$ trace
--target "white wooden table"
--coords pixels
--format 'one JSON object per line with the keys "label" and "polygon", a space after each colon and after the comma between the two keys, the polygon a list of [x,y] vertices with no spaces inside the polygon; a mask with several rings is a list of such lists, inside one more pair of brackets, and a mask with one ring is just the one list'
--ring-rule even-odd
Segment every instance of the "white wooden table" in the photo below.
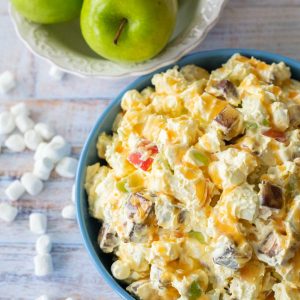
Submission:
{"label": "white wooden table", "polygon": [[[0,222],[0,299],[33,299],[44,293],[51,295],[55,299],[63,299],[71,296],[75,299],[94,300],[92,299],[111,300],[120,299],[104,282],[94,268],[82,244],[78,228],[74,221],[62,220],[60,213],[63,206],[70,202],[72,181],[53,176],[46,186],[45,190],[37,197],[26,196],[17,203],[20,212],[15,222],[10,225]],[[72,144],[74,153],[77,157],[89,131],[100,113],[114,96],[134,78],[115,81],[94,79],[82,79],[69,75],[61,82],[55,81],[48,76],[49,66],[43,61],[33,56],[16,37],[7,12],[7,0],[0,0],[0,72],[9,68],[17,75],[18,87],[7,96],[0,96],[0,111],[21,100],[26,101],[33,111],[33,117],[36,121],[45,120],[54,126],[58,133],[67,138]],[[300,0],[231,0],[224,12],[220,22],[197,50],[217,48],[238,47],[262,49],[286,55],[300,60]],[[28,215],[33,211],[42,211],[47,213],[49,222],[49,232],[55,239],[53,254],[55,269],[54,275],[42,279],[36,278],[33,273],[34,244],[36,237],[28,231]],[[12,154],[5,150],[0,155],[0,201],[5,201],[4,189],[11,181],[32,167],[32,153],[28,151],[21,154]]]}

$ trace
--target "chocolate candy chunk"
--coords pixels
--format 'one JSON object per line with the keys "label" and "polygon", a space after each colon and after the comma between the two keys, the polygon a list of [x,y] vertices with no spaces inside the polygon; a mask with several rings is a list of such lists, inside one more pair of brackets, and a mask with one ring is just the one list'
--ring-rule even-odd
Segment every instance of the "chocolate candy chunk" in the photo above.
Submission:
{"label": "chocolate candy chunk", "polygon": [[117,247],[119,243],[119,239],[116,232],[114,232],[108,224],[104,223],[103,223],[101,228],[99,232],[98,239],[98,243],[103,252],[107,253],[111,253]]}
{"label": "chocolate candy chunk", "polygon": [[261,197],[261,204],[270,208],[279,209],[281,209],[283,205],[283,196],[282,189],[279,187],[270,183],[271,182],[263,182],[262,184]]}
{"label": "chocolate candy chunk", "polygon": [[226,79],[224,79],[217,83],[217,85],[215,87],[220,90],[221,90],[226,99],[227,99],[227,97],[231,98],[235,98],[238,97],[238,93],[236,88],[234,84],[230,81]]}

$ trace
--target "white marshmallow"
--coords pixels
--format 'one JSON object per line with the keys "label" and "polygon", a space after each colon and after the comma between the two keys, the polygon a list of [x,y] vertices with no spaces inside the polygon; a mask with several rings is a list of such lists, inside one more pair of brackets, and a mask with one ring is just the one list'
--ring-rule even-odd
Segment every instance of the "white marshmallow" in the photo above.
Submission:
{"label": "white marshmallow", "polygon": [[63,159],[59,161],[55,169],[55,170],[60,176],[68,178],[73,178],[75,177],[78,163],[78,160],[74,158],[70,157],[64,157]]}
{"label": "white marshmallow", "polygon": [[15,122],[12,114],[8,112],[1,112],[0,115],[0,134],[8,134],[12,132],[15,128]]}
{"label": "white marshmallow", "polygon": [[39,213],[31,213],[29,217],[29,227],[31,232],[37,234],[44,234],[47,230],[47,218],[45,214]]}
{"label": "white marshmallow", "polygon": [[38,146],[42,141],[42,138],[39,133],[32,129],[27,131],[26,131],[24,135],[24,141],[27,148],[31,150],[36,150]]}
{"label": "white marshmallow", "polygon": [[64,300],[73,300],[73,298],[69,297]]}
{"label": "white marshmallow", "polygon": [[34,300],[50,300],[50,298],[46,295],[42,295],[37,298]]}
{"label": "white marshmallow", "polygon": [[10,71],[6,71],[1,74],[0,75],[0,93],[3,94],[7,93],[8,92],[13,89],[16,85],[16,80],[14,74]]}
{"label": "white marshmallow", "polygon": [[16,217],[18,213],[18,211],[16,207],[14,207],[7,203],[2,202],[1,204],[0,202],[0,219],[6,222],[13,222]]}
{"label": "white marshmallow", "polygon": [[56,80],[62,80],[65,74],[66,73],[59,68],[53,65],[52,65],[49,71],[49,75]]}
{"label": "white marshmallow", "polygon": [[75,205],[76,201],[76,188],[74,183],[72,186],[72,201]]}
{"label": "white marshmallow", "polygon": [[53,161],[48,158],[45,157],[45,158],[40,159],[35,162],[33,173],[35,176],[42,180],[48,180],[52,171],[54,167]]}
{"label": "white marshmallow", "polygon": [[22,103],[19,103],[15,105],[10,108],[10,112],[15,116],[20,115],[25,115],[29,116],[30,113],[28,108],[24,102],[20,102]]}
{"label": "white marshmallow", "polygon": [[40,134],[41,137],[45,140],[50,140],[55,134],[54,130],[48,125],[44,123],[37,123],[34,128],[35,131]]}
{"label": "white marshmallow", "polygon": [[48,144],[43,142],[39,144],[36,150],[34,155],[34,159],[35,161],[44,158],[44,150]]}
{"label": "white marshmallow", "polygon": [[130,268],[128,264],[120,260],[116,260],[111,266],[111,270],[114,277],[119,280],[124,280],[128,278],[130,274]]}
{"label": "white marshmallow", "polygon": [[14,201],[18,200],[24,193],[25,191],[25,189],[19,180],[15,180],[6,188],[5,193],[9,200]]}
{"label": "white marshmallow", "polygon": [[35,196],[39,194],[42,191],[43,187],[43,182],[33,174],[28,172],[29,173],[24,173],[21,178],[21,182],[25,189],[30,195]]}
{"label": "white marshmallow", "polygon": [[19,134],[12,134],[6,139],[4,143],[7,148],[13,152],[21,152],[25,150],[25,142],[23,136]]}
{"label": "white marshmallow", "polygon": [[34,261],[35,275],[40,277],[41,276],[45,276],[50,275],[53,271],[53,265],[52,258],[50,254],[40,254],[34,257]]}
{"label": "white marshmallow", "polygon": [[24,133],[29,130],[33,128],[34,127],[34,123],[32,119],[25,115],[18,115],[15,120],[17,128],[23,133]]}
{"label": "white marshmallow", "polygon": [[76,212],[75,207],[72,203],[71,205],[68,205],[63,208],[62,213],[62,217],[65,219],[75,219],[76,217]]}
{"label": "white marshmallow", "polygon": [[43,235],[39,237],[36,242],[36,252],[39,254],[47,254],[51,252],[52,246],[52,240],[50,236],[48,235]]}
{"label": "white marshmallow", "polygon": [[54,163],[56,163],[64,157],[70,155],[71,151],[71,146],[70,144],[66,142],[64,138],[60,136],[55,136],[47,146],[44,150],[44,157],[50,158]]}

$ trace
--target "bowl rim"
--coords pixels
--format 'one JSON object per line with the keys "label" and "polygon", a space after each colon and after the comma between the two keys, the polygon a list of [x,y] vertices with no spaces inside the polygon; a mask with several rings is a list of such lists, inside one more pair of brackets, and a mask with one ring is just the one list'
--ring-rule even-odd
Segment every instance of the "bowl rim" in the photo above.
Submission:
{"label": "bowl rim", "polygon": [[118,284],[117,280],[112,277],[99,258],[94,248],[91,240],[88,234],[84,219],[84,213],[81,204],[82,199],[80,197],[82,189],[84,188],[81,184],[85,171],[87,154],[91,145],[91,142],[99,133],[98,129],[104,120],[107,113],[115,107],[120,105],[121,99],[125,92],[131,89],[152,78],[154,74],[164,71],[178,64],[180,65],[191,64],[194,58],[207,58],[207,56],[230,56],[236,53],[239,53],[246,56],[256,57],[259,59],[277,62],[282,61],[288,65],[300,71],[300,62],[294,59],[282,55],[261,50],[240,48],[227,48],[225,49],[220,49],[196,52],[185,56],[177,62],[161,68],[149,74],[140,77],[123,89],[119,95],[113,99],[107,107],[98,118],[95,124],[91,130],[84,144],[80,157],[76,176],[75,187],[75,196],[76,202],[77,220],[84,245],[97,270],[108,285],[124,300],[134,300],[134,298],[123,288]]}
{"label": "bowl rim", "polygon": [[131,76],[141,76],[146,75],[171,64],[175,63],[196,48],[200,44],[204,41],[209,32],[214,28],[219,21],[221,17],[223,11],[229,1],[230,0],[220,0],[222,1],[218,9],[218,13],[207,25],[203,30],[201,37],[196,40],[188,46],[176,54],[169,58],[156,63],[155,65],[150,65],[142,70],[130,71],[124,71],[117,74],[111,74],[103,75],[99,73],[91,74],[81,71],[72,70],[63,65],[60,61],[43,52],[34,45],[31,40],[27,39],[26,37],[19,28],[18,23],[13,15],[16,13],[11,3],[9,3],[8,9],[10,18],[12,22],[15,31],[18,37],[23,43],[28,50],[33,54],[47,62],[55,66],[65,72],[82,78],[88,78],[111,79],[117,80]]}

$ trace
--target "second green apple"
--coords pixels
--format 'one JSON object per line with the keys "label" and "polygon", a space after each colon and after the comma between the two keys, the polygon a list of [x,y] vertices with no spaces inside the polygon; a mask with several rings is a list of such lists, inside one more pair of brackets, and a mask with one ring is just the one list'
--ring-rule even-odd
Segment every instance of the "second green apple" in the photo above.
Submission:
{"label": "second green apple", "polygon": [[14,7],[18,12],[28,19],[34,22],[44,24],[51,24],[63,22],[71,20],[79,16],[81,9],[83,0],[11,0]]}
{"label": "second green apple", "polygon": [[158,54],[166,45],[172,35],[176,23],[177,9],[177,0],[84,0],[81,16],[81,27],[82,33],[86,41],[95,52],[107,59],[120,62],[140,62],[151,58]]}

